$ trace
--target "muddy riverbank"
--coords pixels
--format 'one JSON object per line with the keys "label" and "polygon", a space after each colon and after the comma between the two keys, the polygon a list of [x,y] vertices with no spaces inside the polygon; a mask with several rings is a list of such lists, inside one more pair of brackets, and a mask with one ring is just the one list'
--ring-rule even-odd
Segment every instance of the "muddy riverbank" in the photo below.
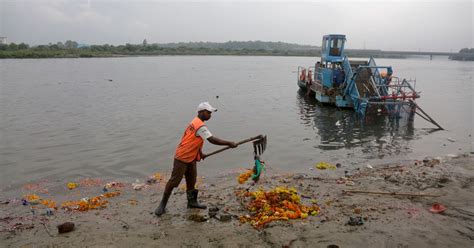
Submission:
{"label": "muddy riverbank", "polygon": [[[472,245],[474,238],[474,208],[472,204],[474,197],[474,164],[472,155],[465,154],[454,157],[430,158],[389,164],[369,166],[360,169],[348,170],[342,166],[334,170],[312,170],[304,174],[275,174],[270,167],[259,184],[251,187],[250,191],[260,189],[267,190],[280,186],[295,187],[303,204],[316,203],[320,208],[320,214],[302,219],[271,222],[259,231],[247,223],[240,223],[239,216],[251,214],[235,193],[247,189],[251,184],[238,184],[236,171],[213,178],[203,178],[199,179],[200,200],[219,209],[216,217],[210,219],[208,210],[191,210],[186,208],[186,201],[183,187],[175,190],[168,205],[168,212],[159,219],[150,213],[158,204],[167,177],[164,173],[157,181],[119,182],[112,185],[110,180],[77,178],[77,187],[69,190],[65,181],[44,182],[26,185],[18,192],[18,198],[3,198],[0,207],[0,243],[6,246],[20,247],[39,246],[77,246],[100,247],[106,246],[125,247],[136,246],[183,247],[328,247],[333,244],[342,247],[466,247]],[[104,208],[81,212],[62,209],[60,205],[66,201],[99,195],[119,191],[120,195],[103,199],[108,201]],[[58,209],[49,214],[41,203],[34,205],[22,202],[21,197],[34,194],[41,199],[49,199],[57,204]],[[440,195],[439,197],[386,195],[381,194],[347,193],[347,189],[352,190]],[[56,225],[70,221],[76,225],[71,233],[58,234]],[[441,204],[447,208],[443,213],[433,213],[428,210],[436,203]],[[359,225],[348,225],[350,217],[359,218]],[[189,216],[202,216],[199,222]],[[220,216],[231,216],[230,220],[220,219]]]}

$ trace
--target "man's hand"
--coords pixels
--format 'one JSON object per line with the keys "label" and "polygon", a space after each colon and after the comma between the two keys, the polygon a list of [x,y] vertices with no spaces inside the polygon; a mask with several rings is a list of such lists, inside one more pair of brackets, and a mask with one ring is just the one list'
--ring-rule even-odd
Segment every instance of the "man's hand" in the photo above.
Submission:
{"label": "man's hand", "polygon": [[229,146],[232,148],[235,148],[239,145],[235,142],[229,142]]}

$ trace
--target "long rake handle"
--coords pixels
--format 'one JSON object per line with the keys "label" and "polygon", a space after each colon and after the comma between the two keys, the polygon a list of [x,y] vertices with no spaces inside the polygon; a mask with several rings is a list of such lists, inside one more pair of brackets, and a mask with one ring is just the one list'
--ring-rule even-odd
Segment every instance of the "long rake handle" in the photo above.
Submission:
{"label": "long rake handle", "polygon": [[[241,141],[237,143],[239,145],[250,142],[252,141],[261,139],[263,137],[260,135],[258,136],[252,137]],[[208,154],[207,154],[206,158],[212,155],[222,152],[231,148],[232,147],[229,146],[225,147],[215,151]]]}

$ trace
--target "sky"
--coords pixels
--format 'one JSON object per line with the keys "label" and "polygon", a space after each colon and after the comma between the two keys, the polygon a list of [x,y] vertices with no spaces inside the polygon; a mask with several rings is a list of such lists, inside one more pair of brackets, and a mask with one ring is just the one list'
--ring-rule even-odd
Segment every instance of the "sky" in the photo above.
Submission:
{"label": "sky", "polygon": [[473,0],[459,0],[445,1],[441,0],[423,1],[418,0],[378,1],[345,0],[283,1],[232,1],[228,0],[214,1],[190,1],[138,0],[134,1],[106,0],[0,0],[0,36],[6,36],[8,42],[25,43],[33,45],[55,43],[59,41],[74,40],[81,44],[112,44],[116,45],[128,43],[139,44],[145,39],[150,43],[205,41],[216,42],[257,40],[266,41],[277,41],[320,46],[323,35],[333,33],[345,34],[347,38],[346,47],[356,49],[372,49],[418,51],[436,51],[455,52],[464,47],[473,47]]}

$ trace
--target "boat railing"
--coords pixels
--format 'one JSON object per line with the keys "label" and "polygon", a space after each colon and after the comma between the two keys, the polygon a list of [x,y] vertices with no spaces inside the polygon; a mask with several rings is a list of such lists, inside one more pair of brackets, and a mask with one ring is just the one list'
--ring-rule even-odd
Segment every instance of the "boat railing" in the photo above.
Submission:
{"label": "boat railing", "polygon": [[350,62],[347,56],[344,56],[343,65],[343,67],[345,75],[345,82],[346,86],[345,93],[346,94],[351,90],[353,82],[352,81],[353,73]]}

